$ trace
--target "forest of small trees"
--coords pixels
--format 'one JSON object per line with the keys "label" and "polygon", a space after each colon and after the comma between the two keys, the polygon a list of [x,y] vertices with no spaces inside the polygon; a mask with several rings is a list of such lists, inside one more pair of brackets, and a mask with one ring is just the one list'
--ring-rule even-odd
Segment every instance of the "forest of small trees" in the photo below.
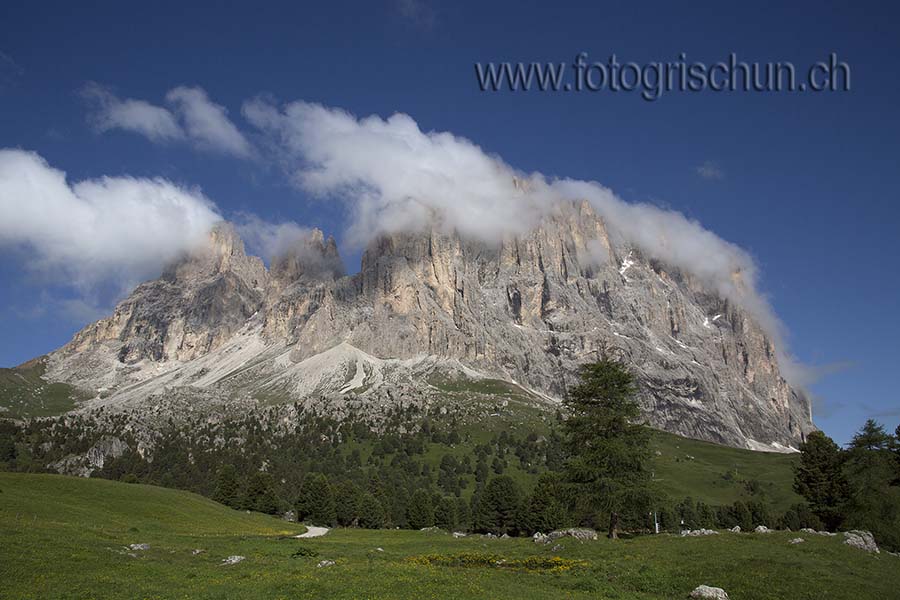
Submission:
{"label": "forest of small trees", "polygon": [[[634,379],[625,366],[608,359],[584,366],[580,383],[569,390],[563,411],[548,433],[501,431],[489,437],[450,418],[412,406],[397,406],[379,431],[352,415],[340,421],[303,411],[295,429],[273,435],[271,425],[253,418],[216,424],[195,422],[172,428],[157,441],[152,456],[138,454],[135,439],[125,439],[130,449],[116,459],[108,459],[92,476],[178,488],[200,493],[233,508],[273,514],[293,513],[301,521],[319,525],[370,528],[428,528],[508,535],[529,535],[569,526],[587,526],[604,531],[611,537],[652,531],[656,522],[664,530],[742,527],[838,529],[861,528],[873,531],[880,545],[900,549],[900,427],[894,436],[869,420],[844,450],[820,432],[813,432],[802,445],[795,475],[795,491],[807,501],[777,513],[762,493],[726,506],[713,506],[690,498],[670,499],[655,488],[649,468],[650,430],[640,423]],[[92,423],[73,419],[64,426],[39,420],[22,425],[0,420],[0,467],[20,471],[45,471],[47,464],[73,454],[83,453],[103,435]],[[123,427],[111,426],[121,436]]]}

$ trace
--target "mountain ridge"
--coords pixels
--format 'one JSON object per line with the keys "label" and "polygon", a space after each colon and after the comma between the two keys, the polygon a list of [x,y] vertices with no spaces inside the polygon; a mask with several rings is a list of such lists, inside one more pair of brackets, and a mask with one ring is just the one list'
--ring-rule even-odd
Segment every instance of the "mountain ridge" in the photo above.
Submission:
{"label": "mountain ridge", "polygon": [[233,225],[221,224],[211,231],[209,245],[168,267],[160,278],[140,285],[108,317],[84,328],[67,344],[48,356],[46,379],[72,384],[92,396],[83,410],[133,408],[171,391],[191,395],[214,390],[222,405],[237,397],[250,402],[263,398],[337,405],[347,396],[368,398],[375,404],[429,390],[423,382],[433,375],[474,379],[495,378],[513,383],[532,393],[536,402],[555,404],[575,378],[579,364],[605,353],[625,360],[638,375],[642,411],[651,425],[674,433],[733,446],[782,450],[795,446],[813,428],[808,399],[781,376],[774,342],[748,311],[704,285],[700,278],[642,254],[639,248],[616,240],[589,202],[564,203],[529,233],[488,241],[463,237],[436,224],[421,232],[388,232],[376,238],[364,252],[359,273],[345,276],[335,242],[316,230],[266,267],[260,258],[249,256]]}

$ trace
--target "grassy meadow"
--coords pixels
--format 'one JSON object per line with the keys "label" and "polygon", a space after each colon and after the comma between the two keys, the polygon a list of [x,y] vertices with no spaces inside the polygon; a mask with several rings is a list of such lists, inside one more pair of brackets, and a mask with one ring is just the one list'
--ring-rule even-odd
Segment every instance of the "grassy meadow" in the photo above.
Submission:
{"label": "grassy meadow", "polygon": [[[900,558],[885,553],[876,556],[842,545],[840,537],[805,536],[805,543],[790,545],[791,533],[733,534],[693,538],[664,535],[581,543],[565,538],[556,545],[536,545],[529,539],[491,539],[473,535],[457,539],[445,533],[389,530],[336,529],[319,538],[295,539],[305,528],[267,516],[235,511],[190,493],[142,485],[48,475],[0,473],[0,598],[18,599],[159,598],[515,598],[519,600],[555,598],[684,598],[700,583],[725,588],[733,599],[771,599],[890,598],[900,589]],[[221,561],[232,554],[246,557],[239,564],[223,565]],[[129,544],[149,544],[148,550],[130,550]],[[334,565],[317,567],[324,560],[334,561]]]}

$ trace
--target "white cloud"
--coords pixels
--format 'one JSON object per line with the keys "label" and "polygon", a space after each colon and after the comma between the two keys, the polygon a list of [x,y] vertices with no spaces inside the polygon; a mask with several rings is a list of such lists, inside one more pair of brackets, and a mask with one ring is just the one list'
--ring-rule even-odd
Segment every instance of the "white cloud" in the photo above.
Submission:
{"label": "white cloud", "polygon": [[325,252],[325,241],[323,233],[319,230],[301,226],[293,222],[272,222],[266,221],[253,214],[242,213],[235,216],[237,230],[251,252],[263,256],[274,266],[279,260],[292,259],[302,264],[306,273],[328,273],[334,275],[344,275],[344,266],[339,256]]}
{"label": "white cloud", "polygon": [[217,209],[199,190],[185,188],[164,179],[140,179],[128,177],[105,177],[72,183],[67,181],[65,173],[50,166],[37,154],[15,149],[0,149],[0,247],[20,251],[29,270],[56,283],[65,282],[86,296],[99,286],[113,285],[121,294],[138,282],[158,275],[164,265],[203,242],[210,227],[222,218]]}
{"label": "white cloud", "polygon": [[701,177],[708,180],[722,180],[726,177],[724,171],[715,163],[711,161],[706,161],[695,168],[696,173]]}
{"label": "white cloud", "polygon": [[[468,140],[445,132],[423,132],[409,115],[396,114],[386,119],[375,116],[359,119],[344,111],[304,102],[294,102],[281,107],[258,98],[244,104],[243,114],[278,148],[279,157],[294,183],[312,194],[347,202],[349,210],[348,241],[362,246],[380,233],[418,229],[434,223],[465,235],[491,240],[531,229],[562,200],[587,199],[604,218],[612,235],[621,243],[632,244],[649,256],[690,272],[719,293],[749,310],[782,351],[783,328],[765,297],[757,290],[757,269],[751,255],[677,212],[646,204],[625,202],[598,182],[549,178],[539,173],[523,174]],[[785,354],[784,364],[791,369]]]}
{"label": "white cloud", "polygon": [[348,236],[352,244],[365,245],[374,233],[418,229],[434,219],[441,219],[446,227],[482,238],[493,238],[498,231],[523,232],[537,224],[547,207],[541,199],[520,193],[513,184],[517,172],[497,158],[489,156],[472,142],[448,133],[423,134],[410,116],[397,114],[386,120],[375,117],[358,120],[349,113],[302,102],[289,103],[282,111],[261,99],[245,104],[244,113],[247,119],[266,133],[280,146],[281,156],[294,183],[315,194],[339,198],[350,203],[352,221]]}
{"label": "white cloud", "polygon": [[88,116],[89,122],[101,133],[117,128],[143,135],[153,142],[188,141],[201,150],[247,158],[253,155],[252,145],[228,117],[226,108],[211,101],[205,91],[199,87],[177,87],[168,92],[165,98],[171,109],[155,105],[140,99],[120,99],[107,88],[95,83],[89,83],[81,91],[82,96],[92,104],[93,110]]}
{"label": "white cloud", "polygon": [[94,110],[89,116],[89,122],[101,133],[114,129],[121,129],[140,134],[155,142],[163,142],[184,139],[184,134],[172,113],[163,107],[155,106],[143,100],[129,99],[119,99],[109,89],[94,83],[89,83],[81,91],[82,96],[94,105]]}
{"label": "white cloud", "polygon": [[168,92],[166,99],[181,116],[187,135],[198,145],[205,149],[242,157],[249,157],[252,153],[251,146],[244,136],[228,118],[226,108],[211,101],[205,91],[198,87],[178,87]]}
{"label": "white cloud", "polygon": [[240,213],[234,220],[237,231],[251,252],[267,259],[271,259],[285,254],[309,240],[313,232],[311,228],[301,226],[294,222],[283,222],[275,223],[264,220],[255,215],[247,213]]}

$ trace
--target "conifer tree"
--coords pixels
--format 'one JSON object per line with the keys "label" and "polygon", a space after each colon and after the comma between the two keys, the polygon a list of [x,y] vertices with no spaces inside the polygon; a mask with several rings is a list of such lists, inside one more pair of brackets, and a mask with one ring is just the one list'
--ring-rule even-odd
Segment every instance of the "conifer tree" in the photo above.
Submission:
{"label": "conifer tree", "polygon": [[813,513],[819,517],[828,529],[834,530],[841,524],[850,494],[850,487],[843,471],[845,458],[839,447],[821,431],[815,431],[810,433],[800,447],[801,454],[799,463],[794,467],[794,490],[806,499]]}
{"label": "conifer tree", "polygon": [[235,469],[232,464],[224,464],[218,471],[216,481],[216,485],[213,496],[213,500],[232,508],[240,508],[240,490]]}
{"label": "conifer tree", "polygon": [[420,529],[432,526],[434,525],[434,512],[431,495],[428,491],[420,488],[414,492],[407,508],[407,522],[409,527],[413,529]]}
{"label": "conifer tree", "polygon": [[649,488],[650,474],[647,466],[650,456],[648,428],[638,422],[640,411],[635,399],[636,389],[633,376],[622,363],[611,359],[604,359],[582,366],[580,383],[571,389],[564,403],[570,414],[563,426],[567,451],[566,474],[576,491],[576,510],[582,520],[591,523],[602,520],[601,515],[606,514],[609,538],[617,538],[620,513],[627,508],[634,515],[646,515],[651,505]]}
{"label": "conifer tree", "polygon": [[327,478],[323,473],[310,473],[304,479],[300,492],[297,504],[298,519],[319,525],[333,526],[336,520],[336,509],[333,494]]}

